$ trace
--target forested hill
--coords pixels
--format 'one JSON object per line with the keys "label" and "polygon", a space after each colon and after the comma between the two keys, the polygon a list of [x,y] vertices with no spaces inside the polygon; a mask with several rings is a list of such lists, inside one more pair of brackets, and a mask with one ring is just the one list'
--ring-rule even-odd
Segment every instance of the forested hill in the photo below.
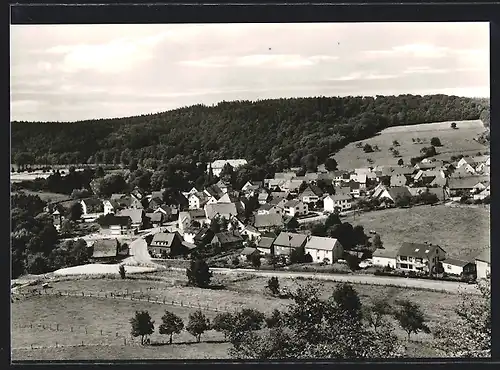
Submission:
{"label": "forested hill", "polygon": [[185,161],[198,162],[226,158],[243,158],[255,160],[256,164],[267,162],[291,166],[299,165],[301,158],[309,154],[316,156],[319,163],[350,142],[369,138],[385,127],[441,121],[478,119],[486,106],[484,100],[442,95],[418,96],[402,95],[398,96],[358,97],[328,97],[263,100],[254,102],[246,101],[222,102],[214,106],[197,105],[160,113],[127,118],[93,120],[69,123],[12,122],[12,157],[14,162],[67,164],[72,163],[127,163],[133,157],[146,166],[155,168],[162,163]]}

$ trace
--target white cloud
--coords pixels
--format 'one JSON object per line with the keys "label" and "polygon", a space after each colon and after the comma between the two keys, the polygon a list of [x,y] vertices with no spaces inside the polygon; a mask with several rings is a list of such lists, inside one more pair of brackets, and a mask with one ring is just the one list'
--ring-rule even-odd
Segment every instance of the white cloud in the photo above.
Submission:
{"label": "white cloud", "polygon": [[445,56],[449,53],[449,47],[444,47],[438,46],[431,44],[423,44],[416,43],[414,44],[410,44],[398,46],[395,46],[390,49],[384,50],[369,50],[364,52],[364,55],[371,58],[387,57],[396,56],[405,56],[403,55],[412,56],[418,58],[441,58]]}
{"label": "white cloud", "polygon": [[367,80],[377,80],[392,79],[400,76],[396,74],[382,74],[370,72],[364,72],[360,71],[358,72],[354,72],[344,76],[329,78],[326,80],[331,81],[346,81]]}
{"label": "white cloud", "polygon": [[256,67],[279,68],[298,68],[302,67],[313,66],[323,62],[333,61],[339,59],[336,56],[322,55],[302,56],[298,54],[255,54],[237,57],[225,56],[215,56],[192,60],[180,61],[179,64],[187,66],[198,67]]}
{"label": "white cloud", "polygon": [[403,72],[405,74],[437,74],[450,72],[450,70],[444,69],[432,68],[428,66],[413,66],[415,67],[410,67],[406,68]]}

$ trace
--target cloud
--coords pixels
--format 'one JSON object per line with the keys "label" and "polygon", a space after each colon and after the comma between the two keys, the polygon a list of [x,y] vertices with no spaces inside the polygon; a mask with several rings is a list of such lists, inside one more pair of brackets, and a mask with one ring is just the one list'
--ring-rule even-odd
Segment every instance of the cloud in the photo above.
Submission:
{"label": "cloud", "polygon": [[394,79],[400,76],[396,74],[388,74],[357,71],[359,72],[354,72],[344,76],[329,78],[326,80],[333,81],[347,81],[368,80],[375,80]]}
{"label": "cloud", "polygon": [[438,74],[451,72],[452,71],[448,69],[444,69],[432,68],[428,66],[415,66],[413,67],[407,67],[403,72],[403,74]]}
{"label": "cloud", "polygon": [[302,56],[298,54],[255,54],[251,55],[248,55],[236,57],[226,56],[215,56],[203,58],[195,60],[190,60],[180,61],[179,64],[186,66],[206,68],[233,67],[253,67],[276,68],[297,68],[317,65],[320,63],[338,60],[339,58],[335,56],[325,55]]}
{"label": "cloud", "polygon": [[408,44],[407,45],[395,46],[390,49],[386,50],[368,50],[364,52],[365,56],[372,58],[387,57],[398,55],[405,55],[412,56],[418,58],[440,58],[446,56],[449,51],[449,47],[442,47],[430,44]]}

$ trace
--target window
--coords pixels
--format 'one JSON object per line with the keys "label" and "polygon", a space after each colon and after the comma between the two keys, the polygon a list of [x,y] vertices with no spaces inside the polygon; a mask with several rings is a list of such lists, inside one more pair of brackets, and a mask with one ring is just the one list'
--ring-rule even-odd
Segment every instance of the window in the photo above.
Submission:
{"label": "window", "polygon": [[408,257],[408,261],[411,262],[413,261],[413,258],[412,257]]}
{"label": "window", "polygon": [[406,256],[400,256],[400,260],[403,261],[407,261],[408,260]]}
{"label": "window", "polygon": [[423,271],[423,267],[417,267],[416,270],[421,271]]}
{"label": "window", "polygon": [[446,265],[446,269],[451,270],[452,269],[450,265]]}
{"label": "window", "polygon": [[423,263],[423,259],[421,258],[415,258],[415,262],[422,263]]}
{"label": "window", "polygon": [[406,264],[400,264],[400,268],[407,269],[408,267],[408,265]]}
{"label": "window", "polygon": [[408,264],[408,269],[413,269],[413,265],[412,264]]}

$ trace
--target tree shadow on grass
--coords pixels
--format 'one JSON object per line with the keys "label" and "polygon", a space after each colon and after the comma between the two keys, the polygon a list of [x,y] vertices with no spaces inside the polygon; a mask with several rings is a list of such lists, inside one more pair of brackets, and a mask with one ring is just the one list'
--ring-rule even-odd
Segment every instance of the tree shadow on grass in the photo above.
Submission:
{"label": "tree shadow on grass", "polygon": [[215,290],[222,290],[226,289],[226,285],[222,284],[212,284],[207,287],[206,288],[206,289]]}
{"label": "tree shadow on grass", "polygon": [[226,340],[201,340],[200,342],[192,341],[176,342],[174,341],[171,345],[168,341],[166,342],[153,342],[148,346],[155,347],[169,346],[178,345],[192,345],[204,343],[211,344],[217,344],[228,343],[228,341]]}

